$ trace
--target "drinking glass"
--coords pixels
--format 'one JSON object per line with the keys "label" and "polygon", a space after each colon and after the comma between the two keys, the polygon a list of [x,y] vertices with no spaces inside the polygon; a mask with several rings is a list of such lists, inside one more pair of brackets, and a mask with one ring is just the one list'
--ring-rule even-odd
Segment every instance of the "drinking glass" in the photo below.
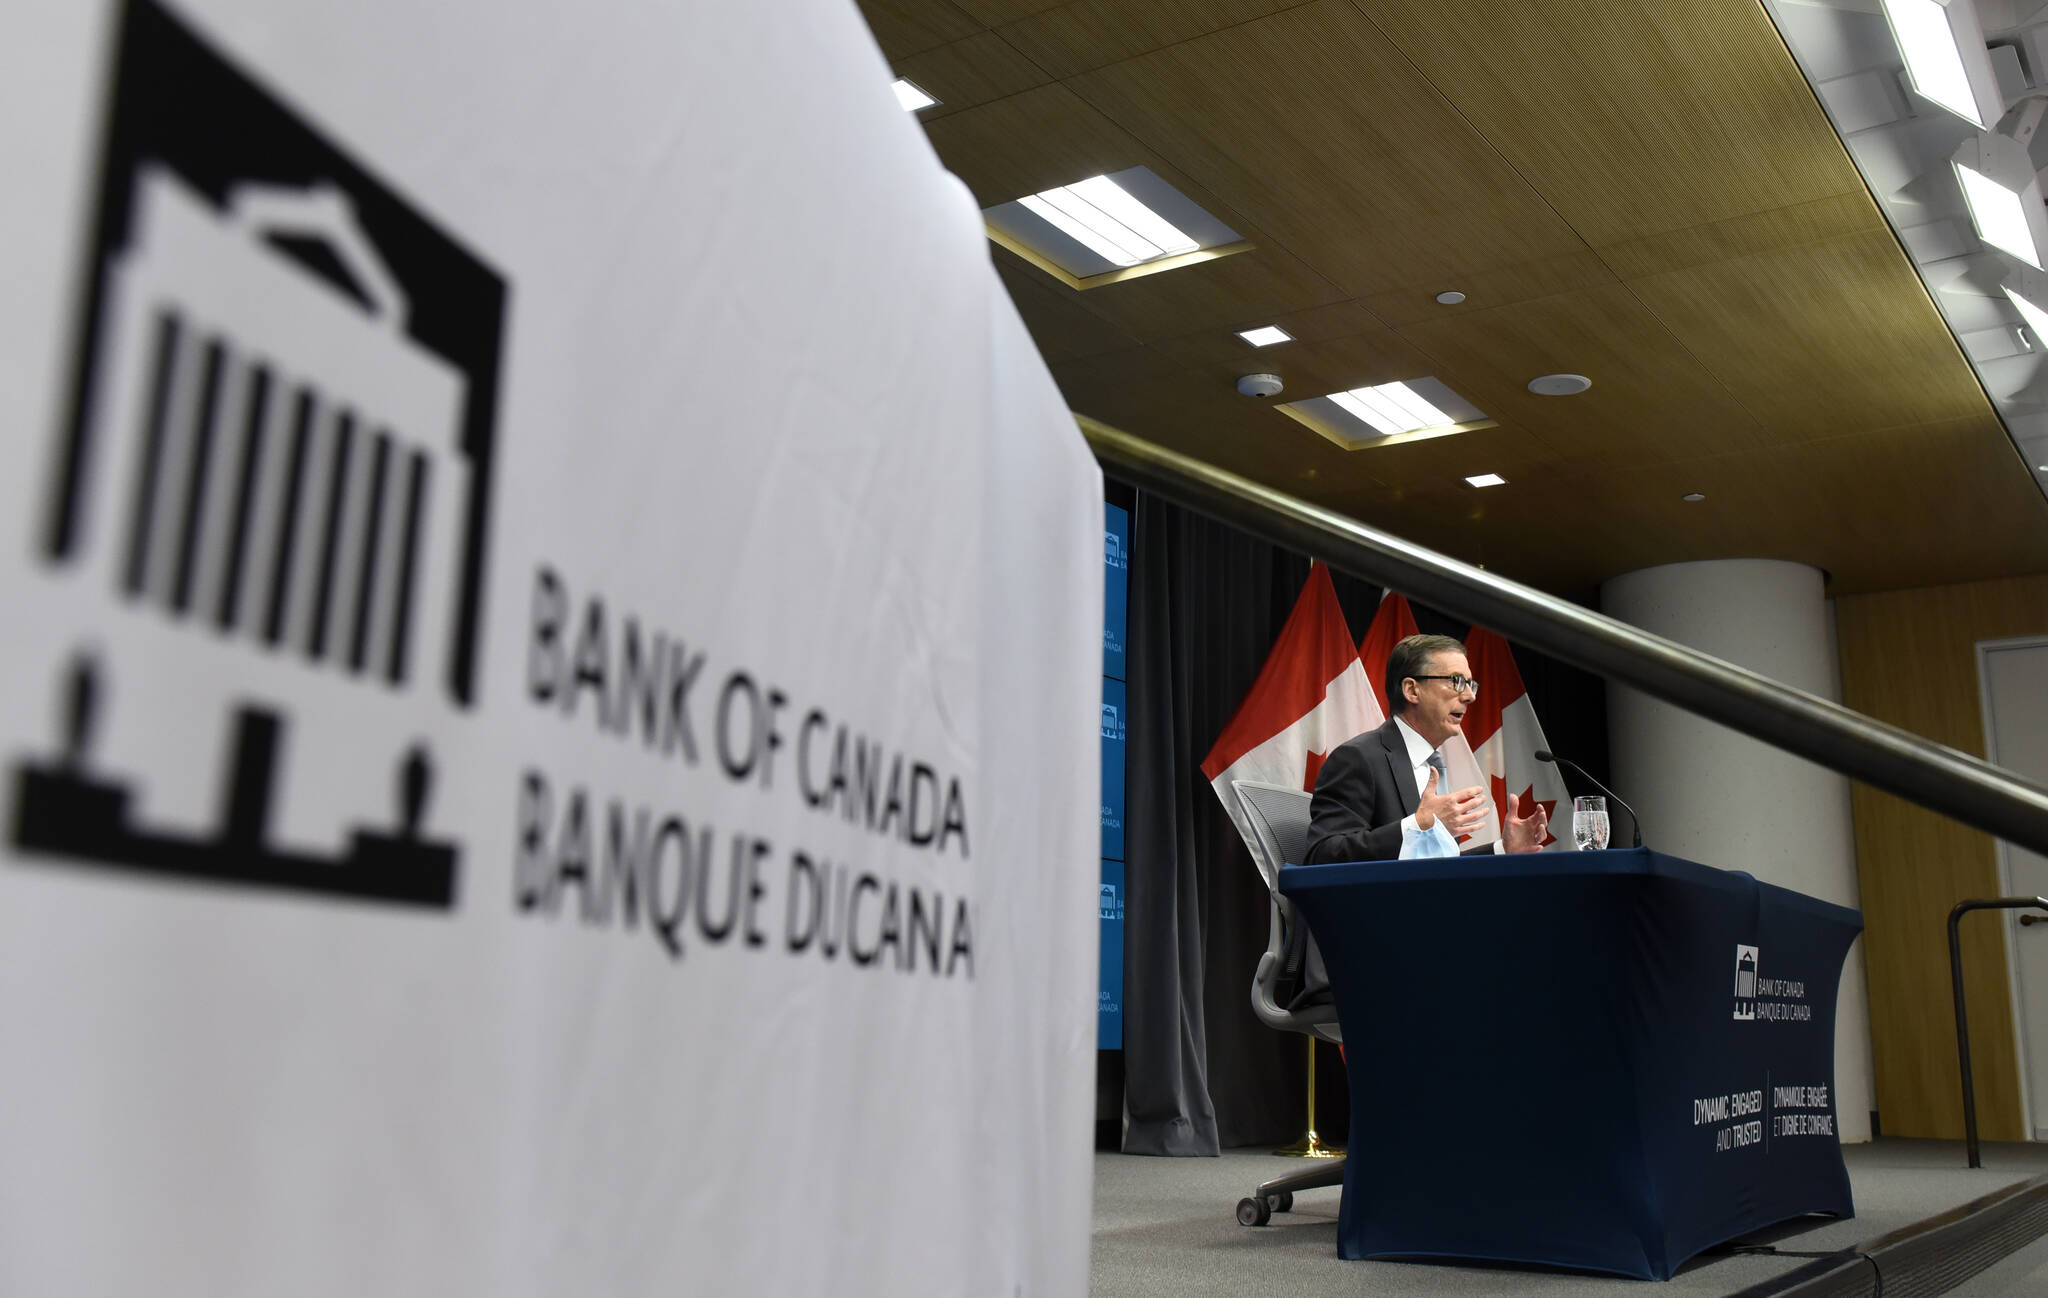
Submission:
{"label": "drinking glass", "polygon": [[1572,827],[1574,841],[1578,850],[1606,849],[1609,839],[1609,819],[1604,796],[1584,796],[1575,798],[1573,805]]}

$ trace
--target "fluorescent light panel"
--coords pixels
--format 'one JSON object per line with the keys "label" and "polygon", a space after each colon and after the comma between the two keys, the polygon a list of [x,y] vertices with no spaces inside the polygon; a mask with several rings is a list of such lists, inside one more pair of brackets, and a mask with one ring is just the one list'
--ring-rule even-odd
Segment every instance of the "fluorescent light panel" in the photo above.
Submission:
{"label": "fluorescent light panel", "polygon": [[908,80],[900,78],[893,82],[892,86],[901,107],[908,111],[914,112],[941,102]]}
{"label": "fluorescent light panel", "polygon": [[2048,311],[2007,286],[2003,291],[2012,304],[2020,314],[2027,327],[2033,334],[2035,342],[2048,347]]}
{"label": "fluorescent light panel", "polygon": [[1200,245],[1136,199],[1107,176],[1097,176],[1072,185],[1053,188],[1019,200],[1024,207],[1117,266],[1131,266],[1173,255],[1195,251]]}
{"label": "fluorescent light panel", "polygon": [[1506,480],[1498,474],[1490,473],[1467,477],[1465,481],[1473,487],[1480,488],[1507,484]]}
{"label": "fluorescent light panel", "polygon": [[1450,425],[1457,421],[1407,387],[1405,383],[1399,381],[1330,394],[1328,398],[1341,408],[1385,435],[1394,435],[1420,429]]}
{"label": "fluorescent light panel", "polygon": [[[1977,233],[1984,241],[2013,255],[2038,269],[2043,268],[2040,251],[2036,246],[2024,206],[2027,197],[2006,188],[1965,164],[1957,162],[1954,166]],[[2031,201],[2040,202],[2038,195]]]}
{"label": "fluorescent light panel", "polygon": [[1263,326],[1250,330],[1238,332],[1238,336],[1254,346],[1263,347],[1293,340],[1291,335],[1276,326]]}
{"label": "fluorescent light panel", "polygon": [[1883,6],[1915,90],[1922,96],[1984,129],[1990,126],[1980,108],[1947,7],[1938,0],[1883,0]]}

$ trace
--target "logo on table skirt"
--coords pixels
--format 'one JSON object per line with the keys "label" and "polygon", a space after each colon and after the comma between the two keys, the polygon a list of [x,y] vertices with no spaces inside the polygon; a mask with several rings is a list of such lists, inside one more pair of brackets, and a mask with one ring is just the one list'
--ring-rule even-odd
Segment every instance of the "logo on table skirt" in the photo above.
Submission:
{"label": "logo on table skirt", "polygon": [[1732,1019],[1740,1021],[1755,1020],[1758,979],[1759,947],[1739,944],[1736,947],[1734,989],[1735,1003]]}
{"label": "logo on table skirt", "polygon": [[[504,279],[329,136],[153,0],[123,4],[90,259],[83,277],[67,414],[58,432],[40,550],[52,575],[93,595],[49,672],[63,707],[56,750],[16,768],[15,845],[46,857],[178,877],[447,909],[456,898],[458,845],[433,832],[429,810],[437,761],[422,731],[445,729],[477,701],[498,379],[507,289]],[[195,761],[212,774],[212,812],[163,813],[158,800]],[[117,758],[90,752],[96,731],[129,737]]]}

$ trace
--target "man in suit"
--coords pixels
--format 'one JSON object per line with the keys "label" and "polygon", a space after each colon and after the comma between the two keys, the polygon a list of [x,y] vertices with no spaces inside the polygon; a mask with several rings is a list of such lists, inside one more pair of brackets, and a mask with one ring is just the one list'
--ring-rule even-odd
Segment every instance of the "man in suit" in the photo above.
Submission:
{"label": "man in suit", "polygon": [[[1324,761],[1312,797],[1306,863],[1392,859],[1399,856],[1406,827],[1427,830],[1440,819],[1455,838],[1483,824],[1489,794],[1479,787],[1445,791],[1439,783],[1447,778],[1440,748],[1459,732],[1466,708],[1478,693],[1462,643],[1448,636],[1417,635],[1398,642],[1386,663],[1385,686],[1391,716],[1384,725],[1337,746]],[[1519,799],[1511,794],[1501,842],[1468,851],[1533,852],[1540,848],[1546,833],[1546,812],[1532,800],[1528,816],[1518,815]]]}

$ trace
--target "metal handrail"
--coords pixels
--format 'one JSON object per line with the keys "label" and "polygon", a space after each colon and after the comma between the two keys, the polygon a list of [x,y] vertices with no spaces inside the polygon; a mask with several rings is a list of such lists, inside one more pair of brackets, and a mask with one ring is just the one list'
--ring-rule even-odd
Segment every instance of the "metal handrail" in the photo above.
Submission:
{"label": "metal handrail", "polygon": [[[1959,933],[1960,919],[1968,912],[1986,909],[2038,909],[2048,913],[2048,900],[2040,897],[2010,897],[2006,898],[1966,900],[1958,903],[1949,911],[1948,937],[1960,1070],[1968,1167],[1981,1168],[1972,1067],[1970,1054]],[[2048,922],[2048,917],[2021,916],[2021,923]]]}
{"label": "metal handrail", "polygon": [[1083,416],[1075,417],[1099,462],[1118,477],[1206,515],[1329,561],[1333,566],[1394,589],[1552,655],[2038,853],[2048,854],[2048,790],[1974,758],[1743,668],[1510,580],[1496,576],[1336,513]]}

